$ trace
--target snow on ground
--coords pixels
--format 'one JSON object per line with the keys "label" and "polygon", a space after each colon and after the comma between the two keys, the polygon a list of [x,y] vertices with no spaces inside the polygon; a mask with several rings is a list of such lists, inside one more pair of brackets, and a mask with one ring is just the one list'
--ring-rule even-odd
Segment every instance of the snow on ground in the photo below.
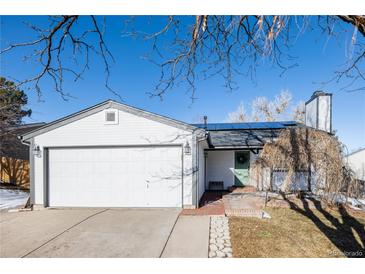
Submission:
{"label": "snow on ground", "polygon": [[325,193],[324,195],[322,191],[320,195],[314,194],[307,194],[307,196],[315,199],[319,201],[321,200],[321,196],[326,196],[326,197],[331,199],[335,202],[341,204],[347,204],[352,208],[358,210],[365,210],[365,199],[357,198],[346,197],[346,195],[339,193]]}
{"label": "snow on ground", "polygon": [[29,193],[27,192],[22,191],[13,189],[0,189],[0,210],[7,209],[15,208],[24,206],[29,196]]}

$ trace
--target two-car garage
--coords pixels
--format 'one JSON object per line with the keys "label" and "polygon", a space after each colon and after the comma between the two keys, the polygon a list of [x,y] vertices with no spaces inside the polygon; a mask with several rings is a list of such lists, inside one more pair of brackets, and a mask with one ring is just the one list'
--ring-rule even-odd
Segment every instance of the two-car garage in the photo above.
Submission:
{"label": "two-car garage", "polygon": [[48,205],[55,207],[145,207],[182,207],[182,146],[145,146],[143,147],[104,147],[52,148],[48,149],[48,180],[46,190],[48,194]]}
{"label": "two-car garage", "polygon": [[110,100],[47,124],[43,127],[22,136],[22,141],[30,145],[30,159],[31,203],[46,207],[187,207],[193,207],[197,204],[198,196],[197,180],[196,163],[197,156],[195,139],[204,137],[204,132],[193,126],[173,119],[122,104],[114,101]]}

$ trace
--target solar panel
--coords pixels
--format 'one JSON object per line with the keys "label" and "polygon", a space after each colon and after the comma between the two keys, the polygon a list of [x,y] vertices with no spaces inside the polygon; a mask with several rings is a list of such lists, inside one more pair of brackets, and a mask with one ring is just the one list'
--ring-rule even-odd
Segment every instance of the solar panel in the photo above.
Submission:
{"label": "solar panel", "polygon": [[298,124],[294,121],[285,121],[283,122],[258,122],[236,123],[209,123],[205,125],[206,124],[191,124],[194,126],[201,128],[207,128],[207,130],[216,131],[221,130],[225,130],[256,129],[278,129],[285,128],[289,126],[295,126]]}

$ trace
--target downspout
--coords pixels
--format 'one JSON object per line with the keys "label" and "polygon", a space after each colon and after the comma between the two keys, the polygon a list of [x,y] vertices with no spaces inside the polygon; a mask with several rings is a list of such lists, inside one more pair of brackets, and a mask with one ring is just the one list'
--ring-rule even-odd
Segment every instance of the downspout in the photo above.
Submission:
{"label": "downspout", "polygon": [[32,141],[25,141],[22,136],[18,136],[18,138],[22,144],[28,146],[29,148],[29,179],[30,197],[30,205],[31,207],[34,203],[34,192],[35,194],[34,185],[34,163],[33,146],[33,139],[30,140]]}
{"label": "downspout", "polygon": [[18,138],[21,142],[21,143],[30,147],[30,142],[27,142],[23,140],[22,136],[18,136]]}

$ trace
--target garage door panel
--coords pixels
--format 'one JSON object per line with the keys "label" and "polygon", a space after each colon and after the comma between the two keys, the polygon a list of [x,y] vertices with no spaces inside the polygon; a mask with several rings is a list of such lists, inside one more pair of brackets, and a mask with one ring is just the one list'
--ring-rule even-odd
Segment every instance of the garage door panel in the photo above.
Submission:
{"label": "garage door panel", "polygon": [[83,148],[49,149],[49,180],[48,189],[50,206],[75,206],[98,207],[182,207],[181,147],[144,147],[142,148]]}

